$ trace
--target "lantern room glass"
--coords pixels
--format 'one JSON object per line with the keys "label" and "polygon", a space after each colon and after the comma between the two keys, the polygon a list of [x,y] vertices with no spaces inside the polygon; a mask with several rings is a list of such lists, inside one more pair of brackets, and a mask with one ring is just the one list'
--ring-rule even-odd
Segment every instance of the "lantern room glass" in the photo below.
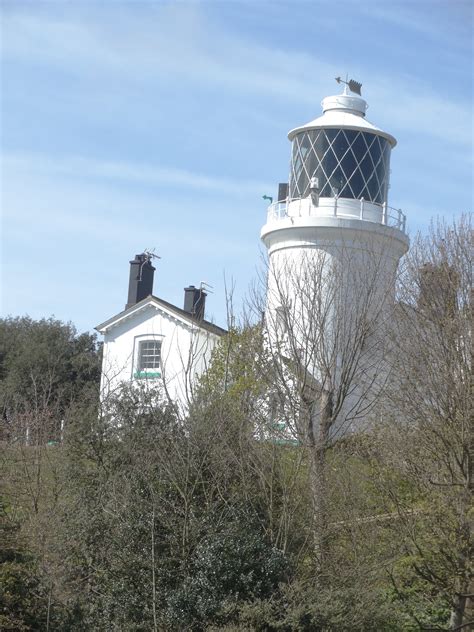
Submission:
{"label": "lantern room glass", "polygon": [[382,204],[387,201],[390,157],[391,148],[389,142],[383,137],[367,132],[343,129],[320,129],[301,132],[294,137],[290,172],[289,193],[290,199],[306,198],[310,193],[310,180],[317,177],[320,197],[337,197],[357,199],[363,198],[373,203]]}

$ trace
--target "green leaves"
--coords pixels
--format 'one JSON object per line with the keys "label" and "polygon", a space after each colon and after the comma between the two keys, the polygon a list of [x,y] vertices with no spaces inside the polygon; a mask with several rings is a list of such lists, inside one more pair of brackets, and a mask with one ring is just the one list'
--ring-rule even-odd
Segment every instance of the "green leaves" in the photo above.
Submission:
{"label": "green leaves", "polygon": [[288,567],[288,562],[284,555],[267,542],[261,528],[253,517],[241,509],[230,512],[220,530],[211,527],[203,539],[199,542],[192,555],[188,571],[182,585],[169,596],[169,613],[170,621],[176,628],[183,629],[212,622],[222,624],[235,620],[237,613],[244,604],[260,599],[268,598],[277,589],[279,582],[284,580]]}
{"label": "green leaves", "polygon": [[78,398],[87,386],[93,384],[98,385],[100,377],[100,355],[95,335],[86,334],[78,335],[74,327],[51,318],[35,321],[28,317],[21,318],[8,318],[0,320],[0,408],[5,416],[11,418],[16,412],[23,413],[49,408],[62,415],[71,402]]}

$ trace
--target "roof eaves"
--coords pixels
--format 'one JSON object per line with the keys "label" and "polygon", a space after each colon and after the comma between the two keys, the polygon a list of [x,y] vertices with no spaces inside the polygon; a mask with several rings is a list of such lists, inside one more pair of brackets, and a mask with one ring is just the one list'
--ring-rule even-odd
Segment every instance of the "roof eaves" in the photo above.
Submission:
{"label": "roof eaves", "polygon": [[184,310],[164,300],[152,295],[150,295],[138,303],[127,309],[122,311],[95,327],[99,333],[106,333],[107,330],[115,326],[124,320],[132,317],[144,308],[151,304],[154,304],[172,312],[180,317],[184,321],[207,331],[215,335],[220,336],[225,335],[228,331],[208,321],[197,319]]}
{"label": "roof eaves", "polygon": [[105,333],[106,330],[114,326],[123,320],[132,317],[136,313],[137,313],[150,304],[156,298],[151,295],[144,299],[129,308],[122,311],[116,314],[102,323],[96,326],[94,329],[101,333]]}
{"label": "roof eaves", "polygon": [[224,329],[210,322],[203,319],[198,319],[194,317],[189,313],[182,309],[162,299],[152,296],[156,301],[164,307],[174,312],[179,315],[182,319],[210,332],[216,335],[221,336],[227,334],[227,330]]}

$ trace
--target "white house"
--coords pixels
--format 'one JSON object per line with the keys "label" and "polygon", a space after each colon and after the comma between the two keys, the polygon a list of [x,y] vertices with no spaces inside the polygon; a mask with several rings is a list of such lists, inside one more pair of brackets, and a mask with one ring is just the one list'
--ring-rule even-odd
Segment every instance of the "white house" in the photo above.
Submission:
{"label": "white house", "polygon": [[101,382],[101,400],[105,401],[111,396],[118,394],[125,384],[152,389],[185,410],[190,402],[197,376],[201,375],[208,367],[212,351],[225,330],[205,320],[204,315],[206,294],[203,289],[192,286],[185,288],[183,309],[152,295],[154,269],[147,253],[137,255],[130,263],[130,275],[128,300],[125,310],[113,316],[95,328],[104,336],[103,359]]}

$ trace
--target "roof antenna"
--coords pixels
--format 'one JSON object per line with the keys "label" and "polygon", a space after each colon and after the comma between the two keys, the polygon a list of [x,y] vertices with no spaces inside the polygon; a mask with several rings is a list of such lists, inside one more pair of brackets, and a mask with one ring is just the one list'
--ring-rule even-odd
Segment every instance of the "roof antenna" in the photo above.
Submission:
{"label": "roof antenna", "polygon": [[161,256],[155,254],[155,248],[151,249],[146,249],[148,248],[144,249],[143,253],[146,257],[147,261],[151,261],[153,259],[161,259]]}
{"label": "roof antenna", "polygon": [[200,292],[207,291],[207,293],[213,293],[213,286],[203,281],[201,281],[200,284]]}
{"label": "roof antenna", "polygon": [[348,81],[344,81],[341,77],[336,77],[335,79],[339,84],[343,83],[344,84],[348,87],[350,91],[361,96],[361,91],[362,83],[356,81],[352,79]]}
{"label": "roof antenna", "polygon": [[146,256],[140,267],[140,271],[139,273],[138,280],[141,281],[142,279],[142,275],[143,267],[146,263],[150,263],[153,259],[161,259],[161,256],[160,256],[154,253],[155,249],[156,248],[150,249],[145,248],[142,254]]}

